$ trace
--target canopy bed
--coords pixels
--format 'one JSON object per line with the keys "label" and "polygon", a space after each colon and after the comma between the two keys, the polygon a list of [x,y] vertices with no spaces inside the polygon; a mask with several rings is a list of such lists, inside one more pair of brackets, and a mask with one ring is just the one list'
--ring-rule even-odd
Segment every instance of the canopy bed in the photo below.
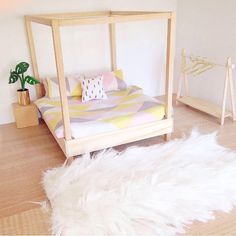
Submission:
{"label": "canopy bed", "polygon": [[[56,133],[54,127],[47,120],[46,116],[43,117],[50,130],[68,159],[69,158],[81,154],[114,146],[156,136],[161,135],[165,135],[165,139],[169,139],[170,135],[173,130],[172,103],[173,64],[174,50],[175,26],[175,13],[171,12],[130,12],[105,11],[101,12],[71,13],[57,14],[35,15],[29,15],[25,16],[25,21],[31,58],[34,76],[40,81],[38,69],[32,30],[31,26],[32,22],[37,23],[51,27],[52,32],[55,56],[60,97],[56,101],[49,100],[42,98],[45,94],[43,83],[36,86],[37,99],[42,99],[37,104],[40,110],[43,111],[44,104],[54,103],[53,108],[56,112],[60,112],[62,118],[61,125],[60,134]],[[133,118],[135,125],[124,125],[117,129],[113,129],[92,133],[85,135],[79,135],[83,132],[77,127],[75,133],[73,126],[77,126],[73,122],[73,112],[71,108],[73,105],[73,99],[68,98],[67,93],[62,52],[61,44],[60,31],[61,27],[77,25],[100,24],[109,24],[111,60],[111,68],[114,72],[117,68],[116,55],[116,34],[115,29],[116,23],[145,20],[154,20],[157,19],[167,19],[167,31],[166,68],[165,103],[162,109],[160,105],[156,105],[151,107],[148,112],[155,116],[155,119],[144,122],[136,122],[135,110],[132,114],[125,113],[126,120]],[[135,98],[139,100],[132,103],[137,105],[135,109],[141,110],[140,101],[146,104],[155,103],[153,99],[147,96],[141,94],[137,87],[131,87],[119,93],[118,91],[108,93],[108,98],[109,102],[115,96],[126,96],[122,101]],[[123,103],[114,103],[115,110],[120,106],[125,107]],[[81,110],[81,107],[76,107],[77,111],[86,113],[88,110]],[[89,107],[96,107],[96,103],[89,102]],[[114,119],[110,120],[107,116],[106,119],[114,123]],[[145,111],[140,114],[145,118]],[[96,120],[90,121],[94,124]],[[86,132],[86,125],[84,129]]]}

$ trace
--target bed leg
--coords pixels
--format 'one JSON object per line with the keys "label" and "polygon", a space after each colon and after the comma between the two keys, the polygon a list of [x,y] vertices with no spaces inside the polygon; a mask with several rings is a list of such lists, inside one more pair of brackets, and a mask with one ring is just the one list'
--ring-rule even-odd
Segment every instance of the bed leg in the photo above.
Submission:
{"label": "bed leg", "polygon": [[164,140],[166,141],[170,141],[171,137],[171,133],[167,133],[169,134],[164,134]]}
{"label": "bed leg", "polygon": [[74,158],[75,157],[68,157],[65,161],[63,165],[64,166],[68,166],[73,162]]}

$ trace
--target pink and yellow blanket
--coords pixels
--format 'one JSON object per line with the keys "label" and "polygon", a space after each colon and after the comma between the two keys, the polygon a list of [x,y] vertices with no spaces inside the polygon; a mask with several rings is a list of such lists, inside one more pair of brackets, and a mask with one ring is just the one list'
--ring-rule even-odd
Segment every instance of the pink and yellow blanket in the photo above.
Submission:
{"label": "pink and yellow blanket", "polygon": [[[113,91],[107,92],[108,100],[95,100],[83,103],[81,101],[81,97],[69,97],[69,109],[71,126],[72,136],[74,138],[80,138],[88,136],[117,130],[156,121],[163,119],[165,112],[164,106],[154,98],[144,95],[141,89],[135,86],[131,86],[126,89],[117,91]],[[39,99],[35,102],[43,118],[51,130],[55,132],[55,135],[59,138],[64,137],[63,132],[62,116],[61,111],[60,98],[50,98],[44,97]]]}

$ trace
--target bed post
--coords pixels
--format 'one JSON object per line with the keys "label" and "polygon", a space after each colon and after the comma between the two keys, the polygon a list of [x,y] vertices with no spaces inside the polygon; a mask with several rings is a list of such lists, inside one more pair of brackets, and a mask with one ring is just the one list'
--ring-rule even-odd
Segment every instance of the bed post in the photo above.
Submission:
{"label": "bed post", "polygon": [[230,93],[231,102],[232,110],[232,117],[233,121],[236,121],[236,106],[234,88],[233,73],[232,69],[233,71],[233,66],[231,57],[229,57],[227,61],[227,67],[229,79]]}
{"label": "bed post", "polygon": [[63,121],[64,131],[64,135],[66,140],[70,140],[71,138],[70,122],[69,111],[67,95],[66,85],[65,81],[64,68],[62,52],[61,44],[60,29],[59,23],[57,20],[53,20],[52,23],[52,28],[53,42],[55,54],[55,58],[58,78],[60,95],[61,106]]}
{"label": "bed post", "polygon": [[[166,61],[166,76],[165,95],[165,116],[167,119],[172,117],[173,110],[172,101],[173,79],[174,59],[174,55],[175,47],[174,49],[175,33],[175,25],[176,17],[175,13],[171,13],[171,17],[168,20],[167,38],[167,42]],[[167,134],[165,134],[165,140],[167,141],[171,138],[171,133]]]}
{"label": "bed post", "polygon": [[113,71],[117,69],[116,52],[116,36],[115,27],[115,23],[110,23],[109,26],[110,41],[110,45],[111,61],[111,67],[112,71]]}
{"label": "bed post", "polygon": [[[32,30],[32,23],[25,15],[25,24],[27,36],[29,48],[31,61],[32,65],[32,69],[34,77],[38,80],[40,80],[39,75],[37,61],[36,55],[34,42]],[[42,96],[41,92],[42,94],[41,84],[36,84],[35,86],[36,90],[36,94],[37,98],[43,97]]]}

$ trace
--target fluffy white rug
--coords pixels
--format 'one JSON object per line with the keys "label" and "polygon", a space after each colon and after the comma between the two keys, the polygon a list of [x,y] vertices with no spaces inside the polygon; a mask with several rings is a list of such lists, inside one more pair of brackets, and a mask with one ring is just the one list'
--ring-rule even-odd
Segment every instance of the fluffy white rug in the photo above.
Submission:
{"label": "fluffy white rug", "polygon": [[218,210],[229,212],[236,203],[236,153],[219,146],[216,142],[216,134],[200,135],[194,131],[189,139],[177,140],[164,144],[148,147],[133,147],[122,153],[117,153],[113,151],[109,151],[98,154],[95,159],[90,159],[89,155],[74,161],[71,166],[54,169],[44,173],[44,186],[52,207],[52,226],[53,234],[59,235],[102,236],[152,236],[156,235],[169,236],[184,232],[184,226],[195,220],[204,221],[214,218],[213,211]]}

